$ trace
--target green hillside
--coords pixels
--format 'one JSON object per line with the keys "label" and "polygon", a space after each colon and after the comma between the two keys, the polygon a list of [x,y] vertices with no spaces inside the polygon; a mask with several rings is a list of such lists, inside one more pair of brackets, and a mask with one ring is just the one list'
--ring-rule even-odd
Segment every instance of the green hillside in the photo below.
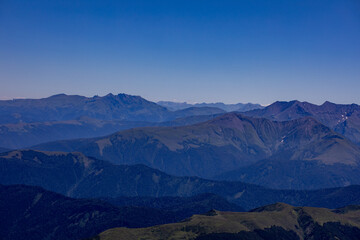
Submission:
{"label": "green hillside", "polygon": [[332,210],[323,208],[299,207],[295,207],[282,203],[275,204],[256,209],[250,212],[241,213],[213,211],[203,215],[195,215],[185,221],[177,223],[137,229],[121,228],[110,229],[100,234],[96,239],[104,240],[129,239],[150,239],[154,240],[161,239],[192,239],[196,240],[215,239],[245,239],[249,240],[268,239],[311,239],[315,240],[322,239],[359,239],[360,235],[360,206],[354,206],[343,209]]}

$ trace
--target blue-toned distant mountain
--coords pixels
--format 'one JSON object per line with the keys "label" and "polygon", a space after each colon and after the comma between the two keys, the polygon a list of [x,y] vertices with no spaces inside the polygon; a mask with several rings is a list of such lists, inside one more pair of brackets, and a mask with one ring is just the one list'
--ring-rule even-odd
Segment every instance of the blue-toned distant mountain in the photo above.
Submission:
{"label": "blue-toned distant mountain", "polygon": [[360,144],[360,106],[356,104],[338,104],[327,102],[321,105],[316,105],[306,102],[293,101],[287,102],[282,102],[278,101],[262,109],[257,109],[243,113],[248,116],[254,117],[267,118],[271,120],[281,121],[285,121],[297,119],[307,116],[311,116],[330,128],[346,137],[350,140],[357,144]]}
{"label": "blue-toned distant mountain", "polygon": [[[346,186],[352,184],[360,184],[360,148],[339,134],[314,119],[308,117],[289,121],[277,122],[262,118],[252,118],[233,113],[229,113],[205,122],[189,126],[173,127],[159,127],[139,128],[123,131],[101,138],[51,142],[34,147],[35,149],[53,151],[78,151],[90,156],[109,161],[118,164],[136,164],[140,163],[175,175],[198,176],[208,178],[230,171],[240,169],[247,171],[240,174],[227,174],[225,180],[239,180],[277,188],[312,189],[329,187]],[[261,181],[261,179],[271,179],[271,181]],[[299,171],[293,171],[295,165]]]}
{"label": "blue-toned distant mountain", "polygon": [[188,108],[187,108],[179,110],[173,112],[172,116],[174,119],[179,118],[181,118],[193,116],[207,116],[217,114],[223,114],[227,112],[219,108],[213,107],[190,107]]}
{"label": "blue-toned distant mountain", "polygon": [[259,109],[263,108],[260,104],[246,103],[247,104],[242,103],[232,104],[225,104],[220,102],[214,103],[201,103],[191,104],[184,102],[179,102],[163,101],[159,101],[158,104],[167,108],[170,110],[174,111],[192,107],[213,107],[223,109],[224,111],[231,112],[236,111],[240,112],[249,111],[255,109]]}
{"label": "blue-toned distant mountain", "polygon": [[208,116],[225,113],[222,109],[211,107],[198,108],[194,107],[177,111],[170,111],[152,102],[150,102],[140,97],[123,94],[115,95],[109,94],[103,97],[96,96],[91,98],[79,96],[69,96],[64,94],[60,94],[48,98],[40,99],[21,99],[9,101],[0,101],[0,146],[14,149],[21,148],[50,141],[79,138],[85,138],[103,136],[122,130],[136,127],[153,126],[168,126],[184,125],[201,121]]}
{"label": "blue-toned distant mountain", "polygon": [[118,120],[135,121],[158,122],[171,120],[179,117],[183,117],[195,115],[207,115],[221,113],[225,111],[214,107],[205,109],[199,108],[193,108],[187,111],[177,112],[171,111],[166,108],[145,99],[139,96],[135,96],[124,94],[115,95],[111,94],[101,97],[97,96],[91,97],[87,97],[75,95],[58,94],[47,98],[39,99],[24,99],[4,100],[0,101],[0,123],[4,124],[11,123],[27,123],[38,122],[61,121],[74,120],[83,117],[87,117],[100,120]]}
{"label": "blue-toned distant mountain", "polygon": [[106,120],[135,120],[144,121],[145,119],[149,121],[162,121],[168,118],[169,111],[165,108],[160,106],[155,103],[146,100],[138,96],[133,96],[125,94],[119,94],[117,95],[109,94],[103,97],[95,96],[90,98],[82,96],[59,94],[47,98],[39,99],[24,99],[6,100],[0,101],[0,123],[7,123],[32,122],[57,121],[73,120],[84,116],[97,119]]}
{"label": "blue-toned distant mountain", "polygon": [[41,152],[36,151],[14,151],[0,155],[0,184],[24,184],[37,186],[72,197],[87,198],[97,198],[101,197],[112,198],[127,196],[133,197],[138,196],[156,197],[171,196],[191,196],[204,193],[212,193],[223,197],[229,201],[247,209],[258,207],[263,205],[281,201],[291,204],[333,208],[360,203],[360,186],[351,186],[343,188],[336,188],[311,191],[281,190],[275,190],[240,182],[228,182],[214,181],[193,177],[176,177],[142,165],[115,165],[95,159],[86,157],[79,153]]}

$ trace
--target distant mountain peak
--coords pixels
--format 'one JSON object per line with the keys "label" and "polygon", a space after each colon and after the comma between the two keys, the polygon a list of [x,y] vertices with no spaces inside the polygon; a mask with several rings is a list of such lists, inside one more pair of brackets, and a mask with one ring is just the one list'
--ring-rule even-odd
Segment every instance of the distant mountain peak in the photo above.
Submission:
{"label": "distant mountain peak", "polygon": [[337,105],[334,103],[329,101],[325,101],[321,106],[333,105]]}
{"label": "distant mountain peak", "polygon": [[49,97],[50,98],[63,97],[68,96],[68,95],[64,93],[59,93],[61,94],[56,94]]}
{"label": "distant mountain peak", "polygon": [[[270,105],[265,108],[275,112],[280,112],[295,106],[301,105],[301,102],[297,101],[299,100],[294,100],[292,101],[277,101]],[[254,111],[256,111],[255,109]]]}

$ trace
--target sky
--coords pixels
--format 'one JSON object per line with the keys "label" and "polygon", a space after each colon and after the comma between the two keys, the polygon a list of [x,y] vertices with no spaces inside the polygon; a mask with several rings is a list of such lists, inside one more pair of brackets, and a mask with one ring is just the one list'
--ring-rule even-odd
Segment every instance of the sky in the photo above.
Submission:
{"label": "sky", "polygon": [[224,0],[220,1],[206,0],[172,0],[164,1],[152,0],[82,1],[0,0],[0,99],[27,98],[41,98],[60,93],[90,96],[123,93],[138,95],[153,101],[222,102],[228,103],[251,102],[266,105],[278,100],[286,101],[295,99],[320,104],[327,100],[338,103],[360,103],[360,0]]}

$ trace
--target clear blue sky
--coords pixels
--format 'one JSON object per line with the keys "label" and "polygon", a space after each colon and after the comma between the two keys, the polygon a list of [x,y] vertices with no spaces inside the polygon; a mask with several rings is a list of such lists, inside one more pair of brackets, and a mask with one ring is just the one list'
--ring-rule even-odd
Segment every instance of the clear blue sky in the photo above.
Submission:
{"label": "clear blue sky", "polygon": [[235,1],[189,0],[99,1],[83,0],[58,1],[0,0],[0,99],[23,97],[38,98],[60,93],[90,96],[121,92],[142,96],[152,101],[169,100],[196,102],[252,102],[267,104],[277,100],[289,100],[296,99],[320,104],[326,100],[341,103],[360,103],[360,0],[239,0]]}

